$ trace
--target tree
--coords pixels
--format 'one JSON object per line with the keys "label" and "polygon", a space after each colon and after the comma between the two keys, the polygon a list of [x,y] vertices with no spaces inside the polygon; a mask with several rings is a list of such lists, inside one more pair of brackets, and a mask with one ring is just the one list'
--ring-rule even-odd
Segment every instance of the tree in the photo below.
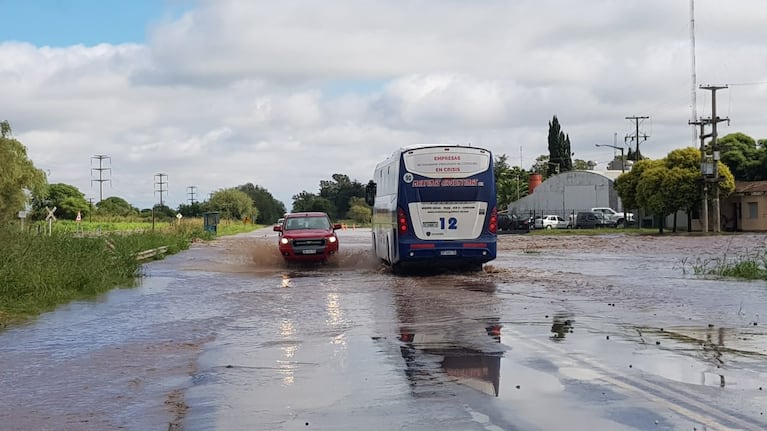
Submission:
{"label": "tree", "polygon": [[219,190],[213,193],[208,202],[208,208],[213,211],[217,211],[221,212],[223,217],[240,220],[246,217],[251,217],[251,219],[257,219],[257,209],[254,208],[252,199],[244,192],[235,188],[229,188],[227,189]]}
{"label": "tree", "polygon": [[350,207],[350,202],[351,198],[356,197],[364,198],[365,194],[365,187],[356,180],[352,181],[347,175],[337,173],[332,175],[333,181],[322,180],[320,183],[320,189],[319,196],[327,200],[333,204],[334,209],[333,213],[340,219],[347,219],[347,212]]}
{"label": "tree", "polygon": [[517,166],[511,167],[507,163],[508,157],[505,153],[496,157],[494,164],[494,170],[496,184],[497,204],[499,209],[506,209],[510,203],[527,195],[529,173]]}
{"label": "tree", "polygon": [[618,176],[614,183],[616,189],[622,202],[624,208],[640,208],[641,206],[637,198],[637,190],[640,179],[644,171],[664,162],[661,161],[644,159],[635,163],[631,170]]}
{"label": "tree", "polygon": [[545,177],[549,177],[548,173],[547,175],[549,163],[549,155],[541,155],[537,157],[535,162],[531,168],[531,171],[542,174]]}
{"label": "tree", "polygon": [[721,158],[721,162],[727,165],[736,180],[747,181],[761,181],[767,179],[767,149],[764,144],[764,140],[760,140],[759,146],[754,139],[742,133],[733,133],[725,136],[717,141],[717,145],[722,149]]}
{"label": "tree", "polygon": [[7,121],[1,121],[0,126],[0,221],[7,221],[16,218],[18,212],[24,210],[32,198],[42,198],[45,192],[47,183],[45,173],[34,166],[27,156],[26,147],[13,137],[10,125]]}
{"label": "tree", "polygon": [[200,202],[195,202],[188,204],[180,204],[178,208],[178,213],[185,217],[202,217],[205,210],[205,204]]}
{"label": "tree", "polygon": [[[691,214],[698,206],[700,198],[700,151],[691,147],[671,151],[664,159],[658,160],[643,159],[635,163],[632,170],[619,176],[614,183],[625,208],[643,208],[660,219],[659,232],[663,233],[665,217],[679,210],[685,210],[688,214],[688,230],[691,223]],[[732,175],[727,166],[720,162],[718,166],[720,178],[720,194],[725,197],[734,190],[735,183]],[[676,231],[676,219],[673,226]]]}
{"label": "tree", "polygon": [[548,138],[549,164],[547,171],[550,176],[556,173],[560,173],[573,170],[573,166],[570,140],[568,135],[563,133],[557,117],[555,114],[549,124]]}
{"label": "tree", "polygon": [[62,219],[75,220],[79,211],[83,217],[90,211],[91,206],[86,200],[84,195],[79,189],[74,186],[62,183],[47,185],[47,188],[44,197],[33,199],[33,217],[37,219],[44,219],[47,215],[46,207],[52,209],[56,207],[55,217]]}
{"label": "tree", "polygon": [[271,224],[284,215],[286,211],[284,204],[273,197],[265,188],[251,183],[238,186],[237,189],[247,194],[252,200],[254,205],[258,210],[258,216],[256,222],[260,224]]}
{"label": "tree", "polygon": [[293,203],[292,212],[307,212],[314,211],[325,212],[333,219],[335,219],[335,208],[332,202],[327,199],[306,191],[302,191],[302,192],[292,197]]}
{"label": "tree", "polygon": [[372,211],[370,207],[366,204],[364,198],[354,197],[350,199],[350,208],[347,213],[347,217],[354,221],[358,223],[370,223],[372,218]]}
{"label": "tree", "polygon": [[136,215],[139,213],[138,209],[134,207],[123,198],[112,196],[101,201],[96,204],[96,211],[99,215],[114,216],[129,216]]}
{"label": "tree", "polygon": [[576,170],[590,170],[594,169],[594,162],[582,160],[583,159],[575,159],[574,162],[573,168]]}
{"label": "tree", "polygon": [[656,163],[643,172],[637,185],[636,194],[636,199],[639,206],[644,208],[651,214],[657,217],[659,221],[659,233],[663,233],[665,217],[678,209],[678,203],[675,198],[676,188],[683,179],[683,175],[684,169],[680,168],[669,169],[664,163]]}
{"label": "tree", "polygon": [[[699,150],[692,147],[688,147],[671,151],[664,160],[666,167],[672,170],[681,170],[673,173],[677,178],[676,191],[673,196],[676,208],[683,210],[687,213],[687,221],[688,231],[692,230],[692,214],[699,207],[701,198],[700,181],[701,177],[700,170],[700,165],[701,159]],[[676,213],[674,219],[673,231],[676,232],[677,224]]]}

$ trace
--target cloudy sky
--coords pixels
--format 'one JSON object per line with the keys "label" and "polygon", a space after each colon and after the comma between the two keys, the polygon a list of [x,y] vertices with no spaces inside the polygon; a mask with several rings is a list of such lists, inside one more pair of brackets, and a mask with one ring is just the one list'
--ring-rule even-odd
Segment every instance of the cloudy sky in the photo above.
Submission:
{"label": "cloudy sky", "polygon": [[[693,105],[689,0],[415,0],[258,1],[254,0],[134,0],[128,1],[0,0],[3,22],[0,26],[0,119],[8,120],[36,166],[49,173],[49,182],[76,185],[88,198],[100,198],[94,154],[107,155],[103,197],[119,196],[144,209],[159,201],[155,173],[165,173],[163,201],[171,207],[190,201],[189,186],[196,186],[196,200],[205,200],[212,191],[251,182],[267,189],[290,209],[293,195],[302,191],[319,192],[319,182],[341,172],[365,184],[375,165],[400,147],[422,144],[470,144],[508,155],[511,163],[529,169],[538,155],[546,154],[548,123],[555,114],[571,141],[574,158],[597,161],[597,170],[604,169],[614,150],[594,144],[624,145],[625,136],[634,133],[634,123],[624,117],[646,115],[639,132],[650,136],[639,147],[644,155],[659,159],[675,148],[696,145],[690,125]],[[764,0],[695,0],[696,84],[729,85],[717,93],[718,115],[732,120],[720,125],[720,134],[743,132],[755,138],[767,138],[767,37]],[[711,116],[711,92],[697,90],[695,106],[698,116]]]}

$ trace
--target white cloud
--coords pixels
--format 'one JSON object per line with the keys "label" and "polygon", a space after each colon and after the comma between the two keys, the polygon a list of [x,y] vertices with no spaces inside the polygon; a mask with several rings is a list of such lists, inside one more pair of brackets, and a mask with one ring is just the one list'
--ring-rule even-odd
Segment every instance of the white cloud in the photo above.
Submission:
{"label": "white cloud", "polygon": [[[112,183],[104,195],[118,195],[143,208],[155,203],[154,173],[167,173],[169,192],[163,199],[173,206],[188,201],[187,186],[198,186],[198,199],[217,189],[251,182],[265,187],[289,207],[291,196],[303,190],[317,192],[320,181],[340,172],[366,183],[375,164],[402,146],[432,143],[476,144],[509,156],[511,162],[529,168],[537,156],[546,153],[547,122],[557,114],[578,158],[606,163],[613,153],[593,144],[622,142],[635,126],[625,116],[648,115],[641,129],[651,136],[640,148],[646,156],[661,157],[674,148],[693,144],[689,126],[691,86],[688,2],[660,0],[516,1],[343,1],[339,2],[202,0],[198,8],[177,19],[152,24],[146,45],[107,45],[49,48],[14,42],[0,43],[0,89],[6,101],[0,118],[8,119],[36,165],[51,172],[50,181],[74,184],[93,198],[99,194],[92,182],[91,155],[110,155]],[[715,0],[696,1],[697,83],[738,84],[718,93],[719,114],[733,120],[721,133],[740,131],[759,139],[767,137],[763,114],[767,91],[767,46],[762,41],[761,1],[745,0],[728,5],[726,15]],[[710,115],[710,93],[699,90],[697,107],[700,115]]]}

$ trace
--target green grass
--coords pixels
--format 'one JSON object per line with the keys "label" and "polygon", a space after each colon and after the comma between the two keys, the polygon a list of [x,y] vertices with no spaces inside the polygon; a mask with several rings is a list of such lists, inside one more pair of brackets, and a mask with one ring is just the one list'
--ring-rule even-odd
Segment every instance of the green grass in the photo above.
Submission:
{"label": "green grass", "polygon": [[173,254],[188,248],[193,239],[211,240],[217,236],[229,235],[250,231],[261,227],[256,225],[225,221],[218,225],[217,235],[203,231],[202,221],[185,220],[180,223],[155,224],[154,231],[150,223],[135,225],[122,222],[98,222],[99,229],[90,229],[94,225],[82,226],[84,234],[77,233],[65,223],[57,222],[51,234],[33,229],[22,232],[18,225],[0,229],[0,289],[0,327],[12,322],[24,320],[54,308],[58,305],[74,300],[91,298],[116,287],[131,287],[136,278],[142,275],[141,264],[135,257],[138,252],[165,246],[168,254]]}
{"label": "green grass", "polygon": [[683,259],[681,263],[681,268],[684,273],[690,271],[696,275],[735,278],[749,280],[767,280],[767,250],[761,249],[757,250],[749,251],[733,256],[729,256],[726,254],[721,257],[701,259],[703,258],[697,258],[693,260],[687,259]]}

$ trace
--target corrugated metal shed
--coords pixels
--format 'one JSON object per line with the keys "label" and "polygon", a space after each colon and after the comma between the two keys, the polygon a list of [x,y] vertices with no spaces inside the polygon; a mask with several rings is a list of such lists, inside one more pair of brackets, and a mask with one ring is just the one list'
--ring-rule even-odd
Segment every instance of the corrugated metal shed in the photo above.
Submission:
{"label": "corrugated metal shed", "polygon": [[563,173],[550,177],[537,186],[532,194],[510,204],[508,208],[510,213],[523,216],[535,214],[553,214],[565,217],[579,211],[587,211],[594,207],[610,207],[619,212],[623,210],[622,205],[614,186],[614,179],[621,175],[622,171],[602,171],[578,170]]}

